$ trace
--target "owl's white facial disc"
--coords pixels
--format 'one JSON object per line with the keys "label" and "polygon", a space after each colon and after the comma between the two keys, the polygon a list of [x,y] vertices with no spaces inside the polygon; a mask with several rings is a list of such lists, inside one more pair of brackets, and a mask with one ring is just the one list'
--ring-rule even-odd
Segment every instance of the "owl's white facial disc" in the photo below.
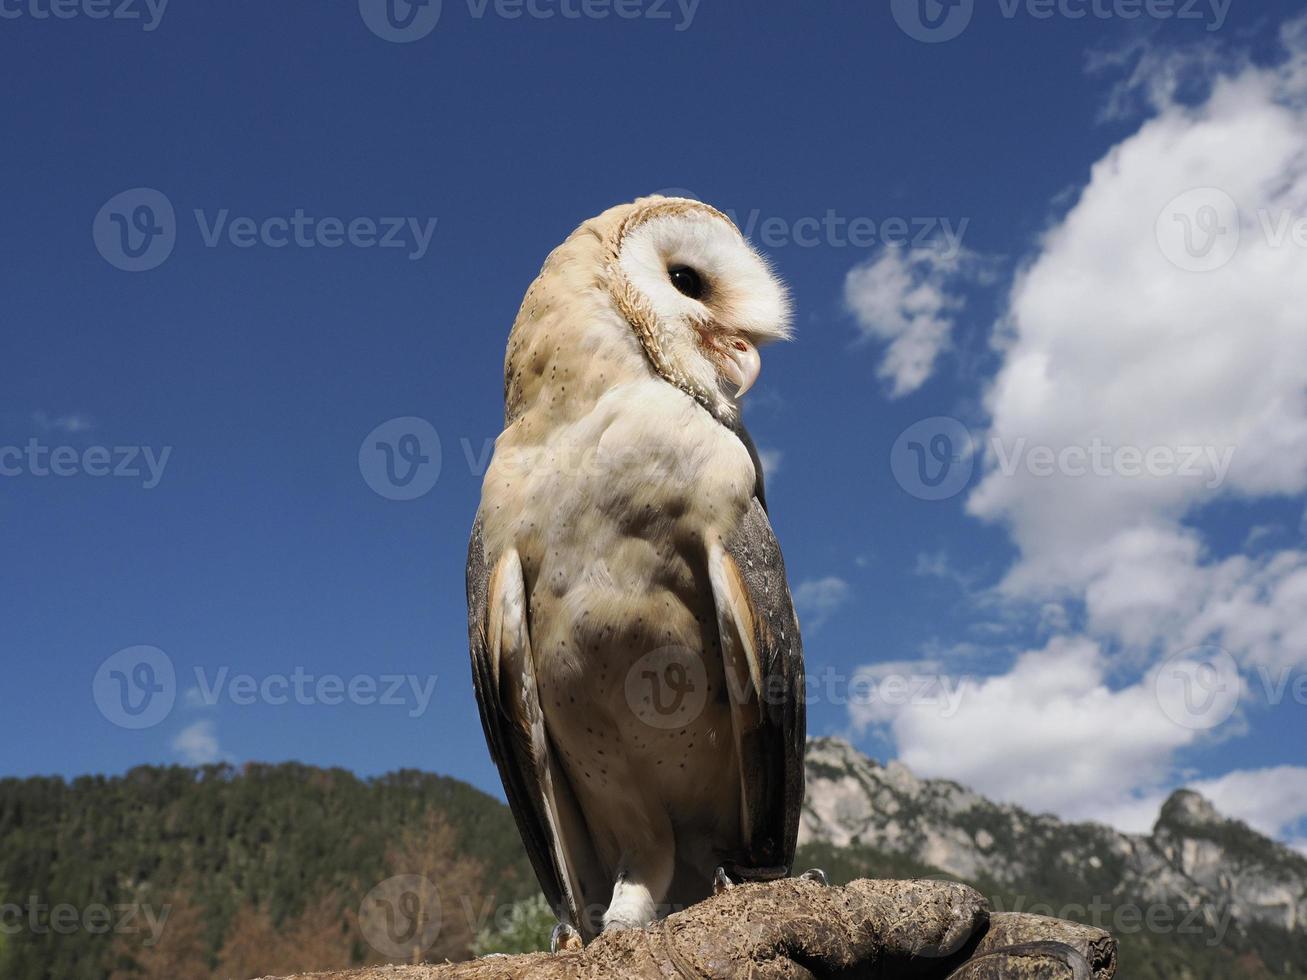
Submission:
{"label": "owl's white facial disc", "polygon": [[656,369],[675,385],[682,386],[722,418],[734,417],[736,395],[751,385],[759,369],[757,346],[789,336],[789,304],[785,289],[727,218],[697,201],[665,200],[641,208],[628,220],[618,247],[618,302],[643,342]]}

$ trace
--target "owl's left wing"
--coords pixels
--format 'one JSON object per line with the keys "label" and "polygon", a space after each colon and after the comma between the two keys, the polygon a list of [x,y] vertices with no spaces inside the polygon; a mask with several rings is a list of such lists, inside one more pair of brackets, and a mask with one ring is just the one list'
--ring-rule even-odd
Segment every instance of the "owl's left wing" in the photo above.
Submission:
{"label": "owl's left wing", "polygon": [[582,920],[585,883],[593,878],[590,846],[567,779],[556,759],[540,705],[528,625],[527,599],[520,560],[515,550],[488,557],[484,551],[481,522],[478,517],[471,536],[467,569],[469,632],[473,679],[484,732],[527,852],[549,904],[561,921],[569,921],[589,937],[594,932],[593,923]]}
{"label": "owl's left wing", "polygon": [[786,579],[783,557],[761,501],[755,497],[741,524],[726,538],[710,538],[708,545],[709,572],[727,676],[737,756],[740,766],[741,816],[744,851],[735,867],[726,867],[727,872],[744,879],[774,878],[788,874],[793,862],[804,790],[804,754],[806,734],[806,711],[802,647],[798,623]]}

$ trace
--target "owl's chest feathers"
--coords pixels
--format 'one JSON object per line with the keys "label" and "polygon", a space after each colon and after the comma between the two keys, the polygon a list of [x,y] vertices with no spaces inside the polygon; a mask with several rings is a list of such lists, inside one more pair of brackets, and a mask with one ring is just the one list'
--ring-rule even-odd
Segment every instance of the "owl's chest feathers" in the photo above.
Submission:
{"label": "owl's chest feathers", "polygon": [[749,506],[756,475],[749,454],[738,438],[687,395],[657,377],[620,384],[606,392],[589,411],[567,423],[546,427],[526,415],[501,436],[486,482],[499,508],[482,515],[488,547],[516,547],[522,561],[530,607],[531,643],[541,658],[541,673],[604,670],[659,644],[677,644],[699,649],[716,630],[705,568],[705,539],[713,533],[727,538]]}
{"label": "owl's chest feathers", "polygon": [[497,502],[492,512],[482,511],[487,545],[492,549],[515,546],[527,566],[554,552],[604,557],[608,547],[626,540],[683,544],[686,536],[701,538],[707,529],[728,533],[749,506],[755,480],[754,466],[741,440],[688,396],[661,379],[643,379],[612,387],[583,414],[567,422],[542,424],[528,412],[500,436],[485,482],[483,499]]}

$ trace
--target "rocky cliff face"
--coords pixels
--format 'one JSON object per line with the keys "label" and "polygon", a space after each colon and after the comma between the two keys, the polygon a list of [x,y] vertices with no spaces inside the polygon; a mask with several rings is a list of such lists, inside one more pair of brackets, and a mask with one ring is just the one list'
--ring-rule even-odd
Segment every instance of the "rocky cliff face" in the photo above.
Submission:
{"label": "rocky cliff face", "polygon": [[[1206,799],[1193,792],[1183,791],[1174,794],[1164,807],[1153,833],[1147,840],[1168,869],[1208,895],[1230,902],[1239,921],[1260,921],[1291,931],[1307,931],[1307,859],[1260,835],[1240,823],[1223,818]],[[1163,884],[1177,888],[1181,882],[1168,881]]]}
{"label": "rocky cliff face", "polygon": [[839,846],[862,845],[884,852],[902,854],[956,876],[1020,893],[1077,896],[1083,904],[1102,903],[1101,916],[1110,920],[1127,903],[1144,915],[1159,908],[1172,917],[1169,928],[1179,929],[1184,916],[1191,927],[1215,934],[1267,927],[1307,936],[1307,859],[1238,822],[1227,820],[1198,794],[1181,790],[1167,802],[1151,835],[1128,835],[1096,824],[1072,824],[990,801],[950,781],[919,779],[897,761],[883,767],[838,739],[813,739],[808,747],[808,787],[799,841],[825,841]]}

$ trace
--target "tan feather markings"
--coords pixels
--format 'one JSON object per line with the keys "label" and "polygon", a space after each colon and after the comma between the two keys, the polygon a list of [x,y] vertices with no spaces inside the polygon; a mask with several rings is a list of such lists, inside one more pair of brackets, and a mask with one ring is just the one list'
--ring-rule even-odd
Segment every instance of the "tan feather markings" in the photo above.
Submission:
{"label": "tan feather markings", "polygon": [[[709,543],[707,556],[710,580],[713,590],[729,697],[736,756],[742,763],[746,753],[745,743],[762,724],[762,669],[757,654],[755,617],[745,584],[734,560],[723,548],[719,538],[714,534]],[[745,765],[740,765],[740,819],[743,838],[749,840],[754,818],[749,807],[748,775]]]}
{"label": "tan feather markings", "polygon": [[763,693],[763,667],[758,652],[758,619],[754,614],[747,588],[736,562],[721,545],[718,539],[710,545],[709,554],[710,577],[719,606],[719,619],[724,611],[728,614],[729,624],[737,635],[753,693],[760,697]]}
{"label": "tan feather markings", "polygon": [[523,763],[541,789],[543,816],[547,822],[553,856],[572,918],[577,922],[580,911],[575,896],[580,893],[579,882],[568,860],[555,785],[555,764],[540,702],[534,659],[529,637],[525,591],[521,562],[517,550],[510,550],[500,559],[491,575],[488,614],[492,644],[489,649],[495,676],[495,687],[501,707],[515,730]]}

